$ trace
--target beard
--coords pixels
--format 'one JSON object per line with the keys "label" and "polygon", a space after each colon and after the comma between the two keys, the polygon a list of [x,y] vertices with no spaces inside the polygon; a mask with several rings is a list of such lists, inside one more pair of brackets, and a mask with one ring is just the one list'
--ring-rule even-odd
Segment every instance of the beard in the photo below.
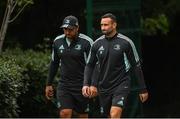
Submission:
{"label": "beard", "polygon": [[76,39],[76,37],[78,34],[78,32],[72,35],[71,33],[71,35],[67,34],[66,35],[67,38],[72,40],[75,39]]}
{"label": "beard", "polygon": [[112,28],[111,30],[102,30],[102,33],[107,36],[108,36],[113,32]]}

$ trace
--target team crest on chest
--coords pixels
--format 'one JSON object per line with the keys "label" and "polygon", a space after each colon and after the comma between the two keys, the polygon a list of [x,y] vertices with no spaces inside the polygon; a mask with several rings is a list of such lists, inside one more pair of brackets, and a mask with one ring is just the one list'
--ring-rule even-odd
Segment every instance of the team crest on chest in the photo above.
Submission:
{"label": "team crest on chest", "polygon": [[113,48],[115,50],[120,50],[120,45],[119,44],[115,44]]}
{"label": "team crest on chest", "polygon": [[74,49],[79,50],[81,50],[81,46],[82,45],[78,44],[77,45],[76,44]]}

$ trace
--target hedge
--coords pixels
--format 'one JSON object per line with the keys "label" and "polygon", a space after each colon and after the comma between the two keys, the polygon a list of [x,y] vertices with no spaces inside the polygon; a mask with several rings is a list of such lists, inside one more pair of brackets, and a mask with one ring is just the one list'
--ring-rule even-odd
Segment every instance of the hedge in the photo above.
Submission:
{"label": "hedge", "polygon": [[7,50],[1,55],[0,60],[0,97],[2,97],[0,101],[0,117],[56,117],[56,109],[55,104],[51,102],[47,102],[46,98],[44,96],[44,89],[48,71],[48,67],[50,59],[50,52],[48,51],[40,52],[31,50],[23,51],[21,49],[17,48],[12,50]]}
{"label": "hedge", "polygon": [[2,58],[1,56],[0,61],[0,98],[1,96],[0,105],[0,117],[17,117],[18,115],[18,107],[17,100],[18,96],[22,94],[25,90],[26,88],[24,86],[22,73],[24,72],[24,69],[20,67],[20,66],[15,63],[15,59],[10,59]]}

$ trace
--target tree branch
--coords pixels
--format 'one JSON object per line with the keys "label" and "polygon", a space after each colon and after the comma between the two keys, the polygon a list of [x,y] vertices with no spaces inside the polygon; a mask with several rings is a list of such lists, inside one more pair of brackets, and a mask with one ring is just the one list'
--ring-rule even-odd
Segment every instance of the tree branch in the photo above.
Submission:
{"label": "tree branch", "polygon": [[12,6],[11,12],[11,14],[14,10],[18,2],[17,1],[13,1],[15,2],[11,4],[15,4]]}
{"label": "tree branch", "polygon": [[29,3],[28,1],[16,15],[15,17],[8,21],[10,23],[14,21],[19,15],[23,10]]}

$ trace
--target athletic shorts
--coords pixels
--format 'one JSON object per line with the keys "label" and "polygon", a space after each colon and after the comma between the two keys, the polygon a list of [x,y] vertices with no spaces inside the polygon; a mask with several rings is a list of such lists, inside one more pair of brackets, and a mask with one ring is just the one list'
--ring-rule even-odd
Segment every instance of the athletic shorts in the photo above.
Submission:
{"label": "athletic shorts", "polygon": [[89,107],[88,102],[89,104],[89,99],[84,97],[81,92],[77,93],[78,92],[73,92],[73,93],[69,91],[65,90],[57,90],[57,106],[60,110],[65,109],[71,109],[75,111],[80,114],[85,114],[89,112]]}
{"label": "athletic shorts", "polygon": [[127,100],[127,97],[130,91],[130,79],[128,78],[122,82],[120,83],[122,84],[118,85],[116,89],[111,93],[110,94],[100,93],[99,96],[101,108],[101,113],[103,117],[106,117],[110,115],[110,112],[111,106],[115,106],[119,107],[124,108],[124,106]]}

